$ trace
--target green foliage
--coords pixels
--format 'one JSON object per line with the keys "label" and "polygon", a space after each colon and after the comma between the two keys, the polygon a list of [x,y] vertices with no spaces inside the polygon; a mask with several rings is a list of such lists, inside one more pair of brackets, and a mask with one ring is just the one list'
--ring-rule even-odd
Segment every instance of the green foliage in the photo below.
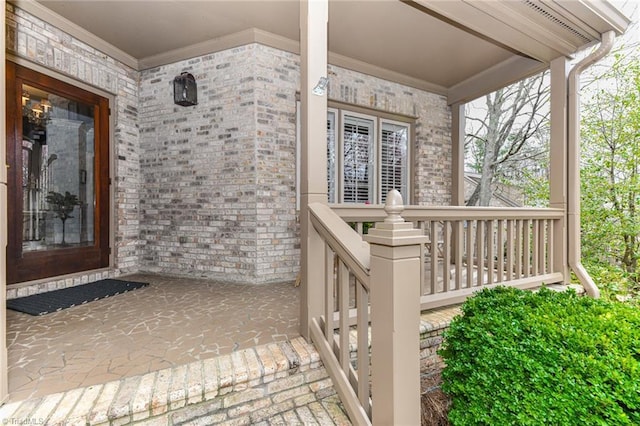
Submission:
{"label": "green foliage", "polygon": [[583,124],[581,130],[583,154],[581,167],[582,219],[582,233],[583,255],[592,264],[612,263],[623,268],[629,279],[639,283],[638,269],[640,258],[640,219],[636,205],[640,197],[640,63],[617,54],[611,67],[595,81],[583,108]]}
{"label": "green foliage", "polygon": [[[375,223],[373,222],[363,222],[362,225],[362,234],[364,235],[368,234],[368,230],[371,228],[375,227]],[[348,222],[349,226],[356,231],[358,230],[357,227],[358,223],[356,222]]]}
{"label": "green foliage", "polygon": [[71,214],[76,206],[81,204],[76,195],[66,191],[64,195],[58,192],[50,191],[46,198],[47,203],[49,203],[56,216],[64,222],[69,218],[73,218]]}
{"label": "green foliage", "polygon": [[453,398],[449,418],[453,425],[640,425],[640,311],[624,304],[576,296],[574,292],[558,293],[544,288],[537,293],[500,287],[493,290],[484,290],[468,300],[462,307],[463,315],[455,318],[445,336],[445,342],[440,352],[446,364],[443,374],[443,390]]}
{"label": "green foliage", "polygon": [[586,260],[584,265],[597,286],[601,291],[601,295],[605,300],[614,301],[618,301],[622,300],[636,306],[640,303],[640,289],[637,283],[631,279],[628,273],[622,268],[610,262],[601,262],[590,260]]}

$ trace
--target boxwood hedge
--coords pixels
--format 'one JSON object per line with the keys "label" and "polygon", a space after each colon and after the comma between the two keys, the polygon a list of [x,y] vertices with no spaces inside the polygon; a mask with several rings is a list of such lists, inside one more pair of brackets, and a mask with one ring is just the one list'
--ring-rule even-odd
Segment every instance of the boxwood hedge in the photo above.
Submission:
{"label": "boxwood hedge", "polygon": [[640,311],[624,304],[581,297],[572,292],[560,293],[545,289],[535,293],[511,288],[498,287],[492,290],[483,290],[465,302],[462,308],[463,314],[453,320],[440,353],[446,364],[442,374],[443,390],[453,399],[448,419],[455,425],[640,425]]}

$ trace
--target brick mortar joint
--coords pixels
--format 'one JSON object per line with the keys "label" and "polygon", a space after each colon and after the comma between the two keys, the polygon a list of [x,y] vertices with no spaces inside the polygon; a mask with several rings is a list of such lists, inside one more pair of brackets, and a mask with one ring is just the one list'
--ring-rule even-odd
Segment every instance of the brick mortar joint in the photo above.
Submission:
{"label": "brick mortar joint", "polygon": [[[200,392],[198,402],[206,402],[233,392],[268,384],[272,380],[264,381],[265,377],[272,376],[280,378],[289,377],[298,373],[306,372],[322,368],[322,364],[314,347],[299,337],[288,341],[268,344],[237,351],[235,356],[247,360],[247,355],[253,352],[260,366],[260,378],[250,375],[250,365],[246,361],[240,369],[231,361],[233,353],[215,357],[216,361],[225,357],[229,359],[232,381],[224,387],[220,381],[221,367],[217,363],[216,387],[205,392],[204,360],[157,371],[91,386],[45,396],[31,400],[19,401],[0,408],[14,407],[13,413],[17,412],[27,404],[38,407],[48,398],[54,398],[60,395],[60,401],[73,392],[77,393],[74,406],[81,400],[82,396],[87,390],[96,386],[101,386],[100,394],[81,417],[88,421],[92,418],[105,416],[110,423],[116,419],[153,418],[161,406],[165,406],[168,412],[172,411],[170,406],[187,406],[193,404],[194,395],[190,393],[190,380],[186,379],[182,389],[176,389],[181,396],[175,399],[170,399],[168,393],[162,402],[154,401],[155,392],[151,392],[145,404],[140,405],[135,409],[133,401],[141,389],[142,377],[153,374],[154,380],[153,390],[156,389],[158,377],[163,373],[173,375],[177,368],[200,370]],[[118,411],[126,407],[117,404],[125,382],[138,381],[127,405],[126,411],[119,412],[117,416],[112,415],[112,408],[117,405]],[[94,410],[105,389],[117,385],[117,390],[110,399],[109,403],[100,413]],[[266,349],[272,356],[272,361],[276,366],[274,372],[265,373],[265,360],[256,348]],[[55,412],[57,405],[47,414],[48,418]],[[274,352],[268,348],[278,348]],[[242,379],[236,381],[237,376]],[[285,374],[281,377],[277,374]]]}

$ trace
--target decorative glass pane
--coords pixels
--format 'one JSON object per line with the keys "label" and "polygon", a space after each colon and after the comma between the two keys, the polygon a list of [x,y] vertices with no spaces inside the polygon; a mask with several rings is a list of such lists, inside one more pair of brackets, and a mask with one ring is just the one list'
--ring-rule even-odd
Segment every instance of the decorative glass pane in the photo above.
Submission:
{"label": "decorative glass pane", "polygon": [[343,186],[344,190],[343,195],[343,201],[347,203],[370,203],[374,202],[372,171],[374,162],[373,145],[374,124],[373,120],[350,116],[345,115],[343,128],[344,146],[343,144],[344,171]]}
{"label": "decorative glass pane", "polygon": [[94,181],[94,107],[26,85],[22,85],[22,134],[23,218],[23,251],[48,250],[94,244],[94,210],[95,206]]}
{"label": "decorative glass pane", "polygon": [[387,122],[383,122],[381,132],[381,144],[380,177],[381,203],[385,203],[387,194],[390,190],[395,189],[401,193],[405,202],[408,202],[408,169],[407,165],[408,161],[407,155],[408,149],[408,126]]}

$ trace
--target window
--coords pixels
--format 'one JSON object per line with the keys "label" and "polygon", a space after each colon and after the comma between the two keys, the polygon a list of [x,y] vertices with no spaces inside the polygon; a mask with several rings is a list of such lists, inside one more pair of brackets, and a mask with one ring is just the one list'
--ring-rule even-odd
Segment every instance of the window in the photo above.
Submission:
{"label": "window", "polygon": [[342,128],[341,132],[342,138],[342,188],[340,201],[347,203],[375,203],[375,142],[374,138],[375,132],[375,123],[373,119],[342,112]]}
{"label": "window", "polygon": [[7,283],[15,283],[99,268],[109,266],[109,149],[108,99],[11,62],[7,62],[7,154],[9,165],[9,234],[7,264]]}
{"label": "window", "polygon": [[[410,202],[410,151],[412,118],[392,116],[388,114],[357,107],[342,108],[340,103],[330,101],[331,106],[327,112],[327,190],[329,203],[385,203],[388,192],[392,189],[399,190],[406,204]],[[299,167],[300,161],[300,103],[297,102],[297,136],[298,146],[296,159]],[[296,180],[299,189],[300,179],[300,171],[298,166]],[[299,192],[296,205],[299,209]]]}
{"label": "window", "polygon": [[407,152],[408,148],[409,133],[409,129],[407,125],[402,123],[388,121],[384,120],[381,125],[380,142],[380,198],[383,203],[386,195],[391,189],[396,189],[403,195],[403,199],[408,203],[408,156]]}
{"label": "window", "polygon": [[[409,159],[410,123],[393,120],[334,108],[328,110],[327,121],[328,198],[329,203],[384,203],[388,192],[393,189],[400,191],[404,200],[409,201]],[[336,153],[342,154],[336,158]]]}

